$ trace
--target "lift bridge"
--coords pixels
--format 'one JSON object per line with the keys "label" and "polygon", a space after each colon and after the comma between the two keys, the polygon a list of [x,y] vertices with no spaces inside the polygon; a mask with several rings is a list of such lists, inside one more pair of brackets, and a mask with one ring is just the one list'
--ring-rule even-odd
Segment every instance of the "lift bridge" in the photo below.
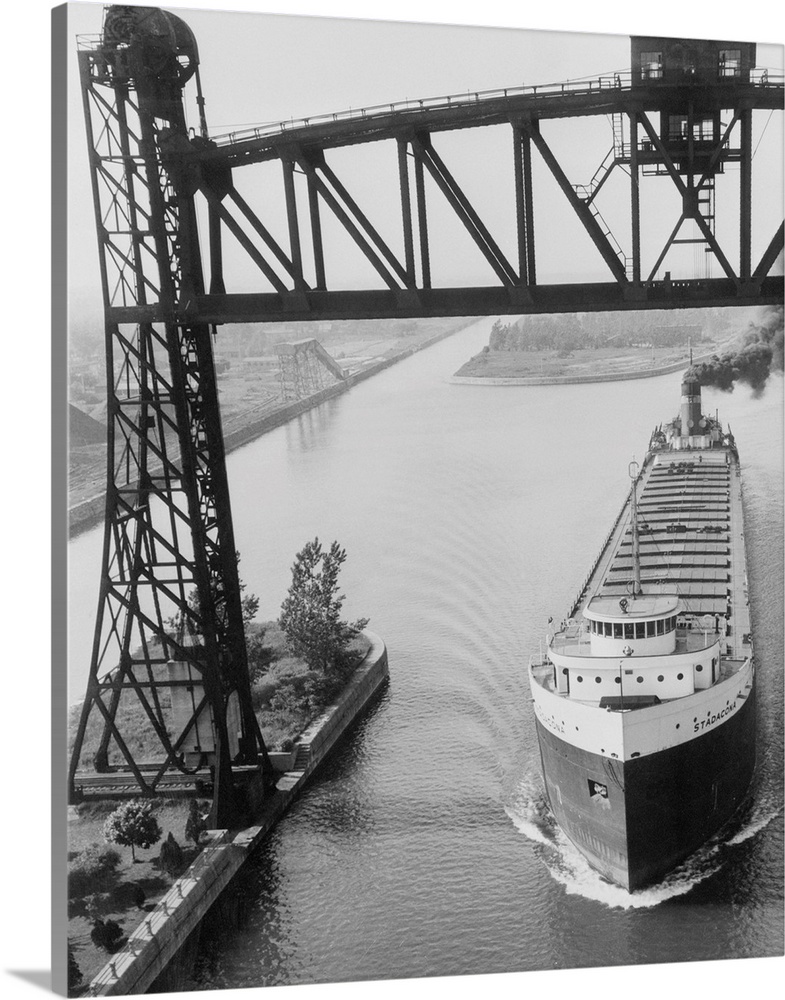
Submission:
{"label": "lift bridge", "polygon": [[[252,707],[234,536],[212,347],[217,323],[400,317],[457,316],[767,304],[782,301],[782,280],[773,269],[783,250],[783,224],[773,221],[753,261],[753,114],[783,109],[783,82],[756,68],[754,44],[646,38],[631,40],[631,72],[592,81],[418,100],[212,137],[208,133],[195,36],[183,20],[158,8],[107,7],[101,37],[80,41],[79,63],[102,277],[108,374],[108,481],[101,586],[88,684],[70,761],[69,794],[75,803],[103,788],[110,794],[155,795],[170,792],[178,780],[198,782],[212,798],[211,826],[237,826],[273,786],[267,749]],[[507,216],[514,224],[514,252],[504,251],[438,150],[442,134],[460,129],[481,144],[490,124],[508,128],[512,179]],[[533,159],[541,158],[591,242],[607,281],[539,284],[535,222],[547,232],[552,199],[535,198]],[[335,171],[334,152],[376,143],[392,153],[394,184],[379,176],[374,198],[397,207],[396,232],[381,232]],[[612,147],[587,184],[574,184],[545,136],[552,121],[568,128],[592,115],[612,122]],[[435,199],[446,205],[470,237],[490,282],[472,287],[451,278],[437,281],[431,247],[437,245]],[[674,187],[680,207],[661,253],[644,267],[640,194],[644,181]],[[331,277],[338,260],[322,225],[326,213],[369,263],[376,278],[371,287],[347,288]],[[243,179],[264,162],[281,171],[285,239],[255,209]],[[722,275],[672,279],[662,268],[687,225]],[[738,169],[738,244],[732,251],[717,238],[715,181],[730,163]],[[628,239],[623,249],[597,207],[612,172],[629,177]],[[153,761],[142,761],[134,745],[134,729],[145,722],[156,733],[162,751]],[[233,260],[253,269],[257,285],[248,293],[225,266],[227,240]],[[185,87],[197,97],[198,129],[186,126]],[[197,223],[208,232],[202,247]]]}

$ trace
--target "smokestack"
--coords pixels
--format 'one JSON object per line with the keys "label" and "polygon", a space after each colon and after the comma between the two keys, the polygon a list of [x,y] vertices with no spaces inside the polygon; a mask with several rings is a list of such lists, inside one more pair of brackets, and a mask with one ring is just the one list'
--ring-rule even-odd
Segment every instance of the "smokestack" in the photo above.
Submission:
{"label": "smokestack", "polygon": [[701,406],[701,385],[696,377],[687,374],[682,382],[681,391],[682,395],[681,406],[681,437],[704,434],[705,422],[702,417]]}

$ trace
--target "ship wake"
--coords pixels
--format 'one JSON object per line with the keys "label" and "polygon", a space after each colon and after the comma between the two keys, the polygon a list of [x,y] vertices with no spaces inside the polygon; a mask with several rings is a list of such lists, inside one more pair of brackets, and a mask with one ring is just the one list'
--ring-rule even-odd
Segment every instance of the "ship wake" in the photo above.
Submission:
{"label": "ship wake", "polygon": [[569,895],[579,895],[611,908],[630,909],[647,909],[687,893],[697,885],[721,870],[731,855],[728,850],[750,839],[766,827],[782,810],[751,806],[744,810],[713,839],[708,842],[658,884],[632,893],[610,882],[592,868],[559,827],[548,805],[542,784],[534,774],[526,774],[506,803],[505,809],[517,830],[535,845],[535,852],[554,880],[561,884]]}

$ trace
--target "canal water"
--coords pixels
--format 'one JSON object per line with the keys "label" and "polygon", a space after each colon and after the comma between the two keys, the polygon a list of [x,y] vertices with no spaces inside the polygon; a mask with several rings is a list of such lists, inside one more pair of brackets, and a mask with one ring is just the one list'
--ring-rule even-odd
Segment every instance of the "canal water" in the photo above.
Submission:
{"label": "canal water", "polygon": [[[294,553],[313,536],[344,545],[349,555],[342,574],[346,617],[366,616],[389,647],[391,683],[388,690],[278,827],[247,873],[252,899],[245,926],[201,961],[193,989],[258,986],[673,962],[782,954],[783,935],[782,664],[783,552],[783,379],[776,376],[760,399],[741,386],[732,395],[704,390],[704,406],[730,424],[741,450],[759,683],[759,762],[752,801],[737,822],[660,886],[631,896],[595,875],[550,821],[544,801],[525,665],[546,632],[548,616],[564,617],[625,496],[629,460],[643,458],[651,428],[678,412],[680,374],[620,383],[538,387],[491,387],[452,384],[449,377],[488,339],[488,318],[391,368],[229,456],[234,517],[243,581],[261,600],[260,618],[275,618],[288,586]],[[97,587],[100,535],[96,530],[72,542],[72,697],[82,694]]]}

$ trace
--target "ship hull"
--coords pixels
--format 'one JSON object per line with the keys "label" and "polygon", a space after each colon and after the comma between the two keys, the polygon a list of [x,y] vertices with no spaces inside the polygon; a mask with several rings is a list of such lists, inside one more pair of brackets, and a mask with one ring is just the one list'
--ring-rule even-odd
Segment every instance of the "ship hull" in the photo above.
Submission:
{"label": "ship hull", "polygon": [[594,868],[611,881],[632,892],[660,880],[709,839],[730,819],[745,797],[755,767],[755,687],[753,683],[741,708],[723,723],[685,743],[623,762],[576,747],[536,721],[546,790],[551,809],[560,827]]}

